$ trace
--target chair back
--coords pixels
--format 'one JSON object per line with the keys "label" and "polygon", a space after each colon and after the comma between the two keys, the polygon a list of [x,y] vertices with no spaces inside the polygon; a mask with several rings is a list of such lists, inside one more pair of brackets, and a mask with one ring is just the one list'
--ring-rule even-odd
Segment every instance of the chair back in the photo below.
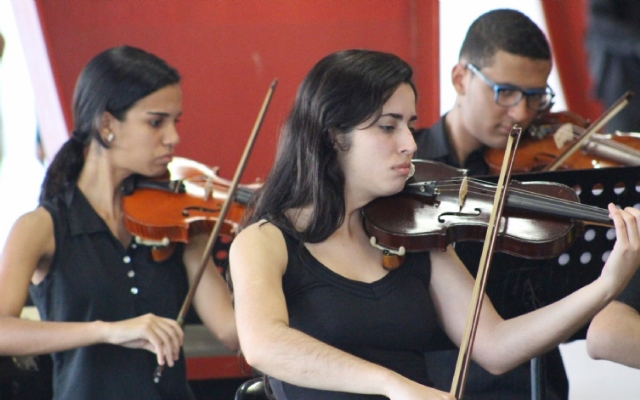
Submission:
{"label": "chair back", "polygon": [[266,386],[264,381],[264,377],[258,377],[245,382],[240,386],[236,392],[235,399],[233,400],[269,400],[272,399],[268,396]]}

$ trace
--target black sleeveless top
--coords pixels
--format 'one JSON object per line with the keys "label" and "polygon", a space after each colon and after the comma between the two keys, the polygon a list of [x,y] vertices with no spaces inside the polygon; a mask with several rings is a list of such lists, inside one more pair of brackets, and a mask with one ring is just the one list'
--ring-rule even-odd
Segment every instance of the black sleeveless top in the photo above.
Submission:
{"label": "black sleeveless top", "polygon": [[[184,247],[178,244],[173,255],[166,261],[156,262],[151,258],[150,248],[132,243],[126,248],[113,236],[104,222],[96,213],[82,193],[75,187],[54,201],[42,203],[53,219],[56,249],[48,274],[41,283],[30,287],[30,293],[43,321],[118,321],[150,313],[175,320],[188,290],[188,282],[182,258]],[[187,382],[184,354],[172,368],[165,368],[159,384],[153,383],[153,373],[157,365],[156,355],[146,350],[126,348],[118,345],[100,344],[52,354],[54,371],[53,382],[55,399],[193,399]]]}
{"label": "black sleeveless top", "polygon": [[[375,282],[367,283],[350,280],[335,273],[316,260],[300,242],[284,232],[288,255],[287,269],[283,277],[283,286],[289,317],[290,326],[339,349],[366,360],[383,366],[424,385],[430,385],[423,353],[428,346],[432,333],[437,327],[437,317],[429,294],[430,260],[428,253],[410,253],[401,267]],[[331,392],[299,387],[271,378],[270,383],[278,400],[291,399],[363,399],[384,398],[377,396]]]}

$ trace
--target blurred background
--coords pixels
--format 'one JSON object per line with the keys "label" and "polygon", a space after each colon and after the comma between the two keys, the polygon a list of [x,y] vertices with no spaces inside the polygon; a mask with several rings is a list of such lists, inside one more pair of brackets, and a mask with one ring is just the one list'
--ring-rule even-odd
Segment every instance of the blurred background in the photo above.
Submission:
{"label": "blurred background", "polygon": [[[178,69],[183,77],[184,113],[179,126],[181,141],[176,154],[220,169],[219,176],[231,179],[267,90],[274,77],[279,83],[241,182],[250,183],[263,180],[271,167],[280,127],[293,100],[298,84],[312,65],[329,52],[350,48],[367,48],[395,53],[413,65],[419,95],[418,126],[429,126],[453,105],[455,94],[449,79],[467,28],[478,15],[495,8],[515,8],[521,10],[546,31],[554,53],[554,65],[549,83],[557,94],[553,111],[572,111],[593,122],[604,107],[594,99],[583,37],[588,23],[586,0],[393,0],[271,0],[152,0],[0,0],[0,32],[4,46],[0,53],[0,241],[2,244],[16,217],[35,208],[45,168],[68,135],[71,124],[71,100],[76,79],[83,65],[94,55],[108,47],[124,44],[140,47],[160,56]],[[640,398],[639,372],[604,361],[592,361],[585,353],[583,340],[561,346],[570,382],[570,399]],[[245,379],[234,354],[194,356],[188,366],[191,380],[214,398],[228,398],[221,389],[227,381],[232,388]]]}

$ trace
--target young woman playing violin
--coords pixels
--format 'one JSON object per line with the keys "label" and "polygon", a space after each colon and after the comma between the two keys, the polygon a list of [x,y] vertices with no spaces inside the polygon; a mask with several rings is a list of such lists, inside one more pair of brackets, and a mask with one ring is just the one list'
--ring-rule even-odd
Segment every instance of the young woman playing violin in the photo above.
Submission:
{"label": "young woman playing violin", "polygon": [[[183,332],[175,320],[193,277],[198,269],[207,238],[195,237],[186,245],[178,246],[170,258],[162,262],[153,261],[148,247],[136,244],[123,226],[121,203],[123,181],[134,174],[152,177],[164,174],[179,141],[176,124],[182,112],[182,94],[177,71],[155,56],[139,49],[125,46],[107,50],[94,57],[85,67],[79,77],[74,96],[74,130],[49,167],[43,184],[39,208],[20,217],[12,229],[0,259],[0,354],[23,355],[54,353],[54,399],[193,399],[186,379],[185,360],[181,350]],[[194,300],[195,307],[204,324],[230,349],[238,346],[234,314],[226,284],[211,261],[204,274]],[[29,321],[18,318],[29,291],[43,321]],[[159,383],[152,382],[157,364],[167,366]]]}
{"label": "young woman playing violin", "polygon": [[[266,374],[277,399],[350,399],[387,397],[393,399],[450,399],[454,396],[431,388],[423,354],[435,329],[440,326],[456,344],[460,345],[474,282],[450,246],[445,252],[409,253],[401,267],[390,272],[382,267],[382,251],[372,246],[363,227],[361,208],[374,199],[402,191],[416,146],[412,133],[416,117],[416,94],[410,66],[394,55],[374,51],[352,50],[329,54],[313,67],[302,83],[282,133],[275,164],[267,180],[251,204],[248,223],[231,244],[230,265],[241,348],[249,364]],[[556,303],[511,320],[502,320],[487,299],[475,340],[473,359],[495,374],[502,373],[564,341],[621,291],[640,263],[640,210],[608,208],[616,226],[617,242],[598,280]]]}

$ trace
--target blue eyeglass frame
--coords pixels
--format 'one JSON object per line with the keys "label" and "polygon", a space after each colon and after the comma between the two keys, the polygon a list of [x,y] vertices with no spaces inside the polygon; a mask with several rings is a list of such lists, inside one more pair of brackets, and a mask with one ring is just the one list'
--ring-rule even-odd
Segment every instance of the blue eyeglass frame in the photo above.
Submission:
{"label": "blue eyeglass frame", "polygon": [[[554,97],[555,97],[555,93],[549,85],[544,89],[528,89],[526,90],[514,85],[506,84],[497,84],[480,72],[478,68],[469,62],[465,67],[470,70],[484,81],[488,86],[492,87],[494,94],[494,102],[498,105],[502,107],[508,108],[516,106],[524,98],[528,98],[533,95],[547,94],[550,95],[549,104],[551,104]],[[519,100],[509,107],[498,103],[498,94],[500,90],[506,90],[519,91],[522,95]],[[541,109],[533,108],[537,110],[545,109],[547,105]],[[529,108],[529,103],[527,99],[527,105]]]}

